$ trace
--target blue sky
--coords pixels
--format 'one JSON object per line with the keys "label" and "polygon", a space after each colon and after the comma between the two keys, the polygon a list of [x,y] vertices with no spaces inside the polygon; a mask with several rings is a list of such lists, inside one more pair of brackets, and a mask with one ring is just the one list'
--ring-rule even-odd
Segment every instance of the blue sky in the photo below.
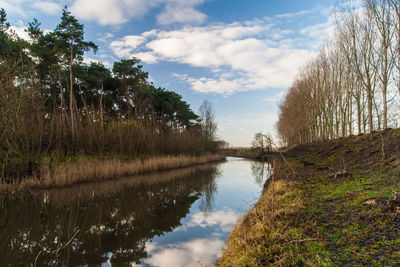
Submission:
{"label": "blue sky", "polygon": [[333,30],[332,7],[338,1],[328,0],[324,1],[310,0],[301,1],[289,0],[274,1],[270,0],[104,0],[35,1],[31,0],[0,0],[0,7],[5,8],[10,22],[17,33],[23,34],[23,30],[35,16],[42,24],[42,28],[52,30],[59,22],[62,7],[68,5],[69,10],[85,25],[86,40],[94,41],[100,47],[96,55],[90,54],[86,55],[86,62],[101,60],[108,67],[116,60],[136,56],[143,61],[144,69],[150,73],[150,78],[156,85],[178,92],[190,104],[192,109],[197,112],[200,105],[207,98],[214,106],[219,138],[227,141],[233,146],[249,146],[255,133],[261,131],[275,135],[275,124],[278,118],[278,106],[292,82],[298,70],[311,58],[315,56]]}

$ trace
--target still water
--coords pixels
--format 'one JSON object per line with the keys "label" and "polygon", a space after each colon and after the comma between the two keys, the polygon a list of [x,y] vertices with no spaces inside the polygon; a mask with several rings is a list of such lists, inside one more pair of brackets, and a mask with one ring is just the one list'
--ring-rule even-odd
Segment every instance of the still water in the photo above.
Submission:
{"label": "still water", "polygon": [[204,266],[212,265],[223,250],[225,243],[240,215],[251,208],[261,194],[263,184],[269,176],[268,164],[241,159],[229,158],[225,163],[216,164],[112,181],[75,186],[68,189],[47,191],[6,199],[0,200],[0,262],[2,266],[46,266],[50,265],[61,266]]}

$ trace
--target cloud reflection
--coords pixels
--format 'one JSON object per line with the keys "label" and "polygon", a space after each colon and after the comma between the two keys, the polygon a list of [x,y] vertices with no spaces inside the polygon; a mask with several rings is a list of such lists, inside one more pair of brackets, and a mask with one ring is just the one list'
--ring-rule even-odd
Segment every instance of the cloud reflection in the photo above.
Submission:
{"label": "cloud reflection", "polygon": [[148,258],[144,260],[144,263],[153,266],[167,267],[192,266],[199,266],[199,262],[203,265],[212,265],[216,259],[220,256],[221,252],[224,247],[225,243],[222,239],[197,239],[185,242],[163,246],[157,246],[148,242],[146,245],[149,254],[151,254]]}
{"label": "cloud reflection", "polygon": [[191,215],[190,220],[178,229],[182,231],[196,231],[196,228],[201,228],[212,227],[216,228],[212,232],[209,238],[199,238],[190,240],[186,242],[182,242],[173,244],[161,245],[154,242],[146,242],[146,249],[149,256],[143,261],[144,265],[168,267],[171,266],[211,266],[220,255],[225,245],[226,236],[220,232],[229,233],[231,232],[240,215],[240,214],[228,208],[225,208],[221,210],[213,212],[197,212]]}

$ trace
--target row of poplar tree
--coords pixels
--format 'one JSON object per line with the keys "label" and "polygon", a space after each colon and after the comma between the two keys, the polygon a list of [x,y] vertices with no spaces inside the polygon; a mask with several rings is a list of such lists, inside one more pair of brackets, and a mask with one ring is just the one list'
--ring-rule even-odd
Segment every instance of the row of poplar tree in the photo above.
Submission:
{"label": "row of poplar tree", "polygon": [[148,81],[148,74],[136,58],[119,60],[113,64],[112,71],[100,63],[83,64],[83,57],[85,52],[98,50],[95,44],[84,39],[84,27],[65,7],[62,12],[61,20],[54,31],[46,32],[40,28],[40,24],[35,18],[28,26],[29,41],[19,38],[10,28],[5,9],[0,9],[0,177],[29,175],[35,167],[45,161],[80,155],[103,157],[113,156],[132,157],[147,155],[172,154],[199,154],[215,148],[215,137],[216,125],[211,104],[205,100],[199,111],[199,116],[194,113],[180,95],[175,92],[156,87]]}
{"label": "row of poplar tree", "polygon": [[288,145],[310,142],[318,140],[339,138],[354,134],[366,133],[377,130],[384,130],[389,127],[399,127],[400,79],[400,0],[362,0],[361,6],[349,5],[339,7],[335,13],[336,26],[334,36],[321,50],[317,58],[313,59],[300,71],[280,107],[280,114],[277,128],[280,138]]}

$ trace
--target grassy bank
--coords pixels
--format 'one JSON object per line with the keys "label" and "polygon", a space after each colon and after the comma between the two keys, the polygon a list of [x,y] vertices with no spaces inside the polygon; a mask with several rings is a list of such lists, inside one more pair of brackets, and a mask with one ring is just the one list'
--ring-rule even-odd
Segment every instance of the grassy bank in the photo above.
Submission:
{"label": "grassy bank", "polygon": [[216,155],[205,155],[203,156],[168,156],[151,158],[143,160],[125,160],[116,159],[106,160],[96,160],[74,163],[70,162],[60,163],[53,166],[49,165],[41,167],[40,172],[40,178],[34,177],[27,178],[18,183],[6,184],[7,183],[0,184],[0,190],[13,191],[30,188],[52,188],[69,186],[75,184],[100,180],[117,178],[155,172],[175,169],[224,160],[226,156]]}
{"label": "grassy bank", "polygon": [[243,217],[234,230],[221,259],[221,266],[311,265],[324,266],[361,265],[397,265],[400,261],[400,215],[393,206],[393,197],[400,189],[400,154],[399,150],[400,138],[400,130],[389,130],[368,135],[354,136],[333,141],[328,141],[296,146],[284,154],[285,160],[276,157],[273,175],[269,180],[259,201],[252,210]]}

